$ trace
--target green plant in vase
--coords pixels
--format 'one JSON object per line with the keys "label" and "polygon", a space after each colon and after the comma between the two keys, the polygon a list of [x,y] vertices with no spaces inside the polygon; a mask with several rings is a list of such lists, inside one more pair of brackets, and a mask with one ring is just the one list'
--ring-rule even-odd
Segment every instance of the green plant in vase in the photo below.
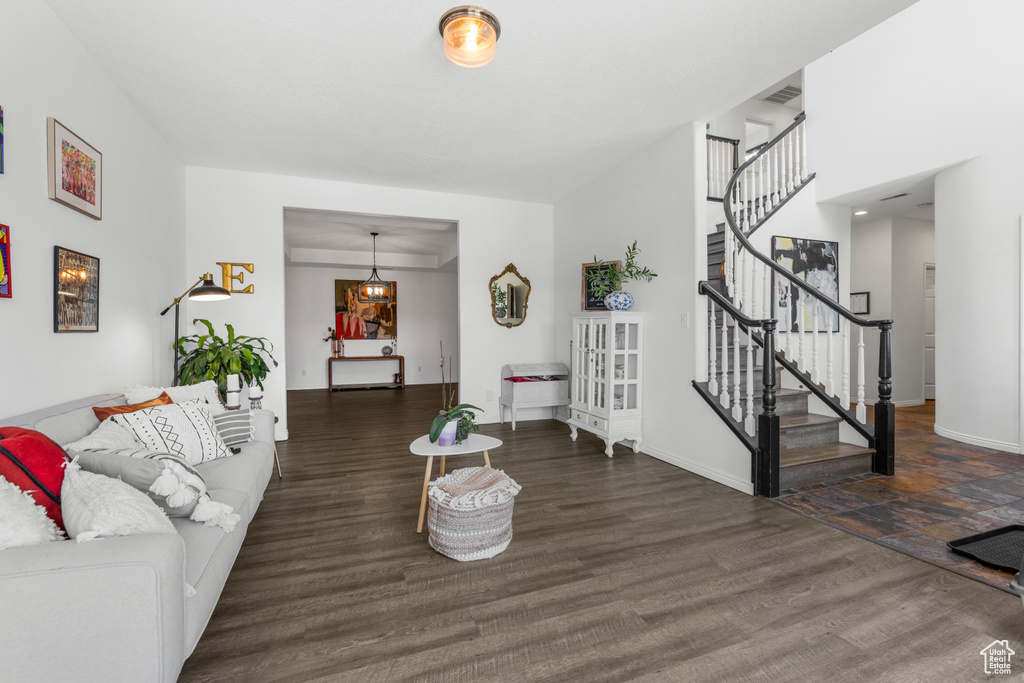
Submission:
{"label": "green plant in vase", "polygon": [[[241,335],[236,335],[232,325],[226,323],[227,339],[217,335],[212,324],[205,319],[194,319],[193,324],[201,323],[208,329],[208,334],[196,334],[180,337],[173,345],[182,358],[177,378],[182,385],[196,384],[208,380],[216,380],[222,400],[226,399],[227,377],[232,374],[238,374],[247,385],[256,385],[263,389],[263,382],[270,370],[263,354],[277,367],[278,363],[272,355],[273,346],[266,338]],[[187,350],[186,346],[195,346]]]}
{"label": "green plant in vase", "polygon": [[599,267],[587,272],[588,290],[597,298],[604,299],[606,308],[613,310],[627,310],[633,303],[633,297],[622,290],[622,284],[631,281],[641,281],[649,282],[658,275],[646,267],[640,267],[637,263],[637,258],[640,253],[636,239],[632,244],[627,246],[625,254],[625,261],[621,270],[615,268],[613,264],[594,257],[594,264]]}
{"label": "green plant in vase", "polygon": [[[445,427],[450,423],[456,423],[456,428],[454,442],[456,444],[462,443],[469,435],[471,431],[479,431],[479,426],[474,423],[476,415],[474,411],[481,411],[483,410],[470,404],[460,404],[448,408],[435,417],[431,426],[429,436],[432,443],[438,442]],[[445,440],[441,439],[440,445],[446,445]]]}
{"label": "green plant in vase", "polygon": [[495,316],[498,318],[502,318],[506,317],[507,309],[507,294],[504,288],[499,286],[496,282],[490,286],[491,288],[494,300]]}

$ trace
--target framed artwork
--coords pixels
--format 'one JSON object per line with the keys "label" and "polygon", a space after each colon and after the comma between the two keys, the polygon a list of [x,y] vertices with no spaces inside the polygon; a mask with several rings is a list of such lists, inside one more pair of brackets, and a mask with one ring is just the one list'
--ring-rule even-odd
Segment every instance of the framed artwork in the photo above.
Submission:
{"label": "framed artwork", "polygon": [[100,262],[98,258],[60,247],[54,246],[54,332],[98,332],[99,284]]}
{"label": "framed artwork", "polygon": [[335,280],[335,327],[341,339],[391,339],[397,337],[397,282],[391,281],[392,298],[390,302],[376,303],[365,303],[357,301],[358,288],[361,282],[357,280]]}
{"label": "framed artwork", "polygon": [[621,261],[606,261],[601,264],[593,263],[588,263],[582,264],[581,275],[581,307],[583,311],[606,310],[602,297],[597,297],[593,295],[588,286],[588,274],[608,270],[614,268],[615,272],[621,272]]}
{"label": "framed artwork", "polygon": [[[839,302],[838,243],[818,240],[773,236],[772,255],[773,260],[835,302]],[[774,289],[779,318],[788,317],[791,331],[799,331],[800,289],[781,276],[775,276]],[[833,332],[839,332],[839,315],[808,295],[806,303],[803,322],[805,331],[814,331],[814,313],[818,313],[819,331],[828,331],[824,321],[831,321]],[[780,332],[784,329],[780,324]]]}
{"label": "framed artwork", "polygon": [[52,117],[47,119],[47,148],[48,186],[49,198],[98,220],[102,219],[102,154]]}
{"label": "framed artwork", "polygon": [[5,225],[0,225],[0,298],[12,298],[11,279],[11,254],[10,231],[9,227]]}
{"label": "framed artwork", "polygon": [[870,292],[850,293],[850,309],[854,314],[865,315],[870,313]]}

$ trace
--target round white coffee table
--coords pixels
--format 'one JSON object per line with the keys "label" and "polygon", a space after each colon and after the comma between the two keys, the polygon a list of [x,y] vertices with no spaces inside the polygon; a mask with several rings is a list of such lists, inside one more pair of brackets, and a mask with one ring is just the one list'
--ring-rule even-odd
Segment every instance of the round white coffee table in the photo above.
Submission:
{"label": "round white coffee table", "polygon": [[429,435],[425,435],[415,440],[410,446],[410,450],[413,454],[427,457],[426,467],[418,518],[417,529],[418,534],[422,532],[429,481],[431,477],[433,458],[440,455],[440,476],[445,475],[445,460],[447,456],[462,455],[482,452],[486,467],[490,465],[488,450],[502,446],[502,441],[496,438],[472,432],[462,443],[449,446],[442,446],[430,442]]}

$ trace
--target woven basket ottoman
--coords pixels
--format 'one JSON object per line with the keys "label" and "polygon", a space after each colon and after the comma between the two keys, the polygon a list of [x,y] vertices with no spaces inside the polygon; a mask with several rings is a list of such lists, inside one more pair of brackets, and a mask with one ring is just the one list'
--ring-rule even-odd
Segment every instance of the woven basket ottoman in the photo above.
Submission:
{"label": "woven basket ottoman", "polygon": [[442,554],[458,561],[472,561],[493,557],[506,549],[512,539],[512,518],[514,499],[521,487],[503,472],[489,467],[469,467],[455,470],[429,484],[428,499],[429,506],[428,521],[430,546]]}

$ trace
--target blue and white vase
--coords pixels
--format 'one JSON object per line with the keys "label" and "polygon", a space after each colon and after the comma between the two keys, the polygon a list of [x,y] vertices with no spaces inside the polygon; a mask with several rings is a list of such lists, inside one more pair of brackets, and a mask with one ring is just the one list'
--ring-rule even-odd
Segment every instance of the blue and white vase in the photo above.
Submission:
{"label": "blue and white vase", "polygon": [[634,301],[632,296],[628,293],[624,291],[613,291],[604,298],[604,305],[609,310],[626,311],[631,307]]}

